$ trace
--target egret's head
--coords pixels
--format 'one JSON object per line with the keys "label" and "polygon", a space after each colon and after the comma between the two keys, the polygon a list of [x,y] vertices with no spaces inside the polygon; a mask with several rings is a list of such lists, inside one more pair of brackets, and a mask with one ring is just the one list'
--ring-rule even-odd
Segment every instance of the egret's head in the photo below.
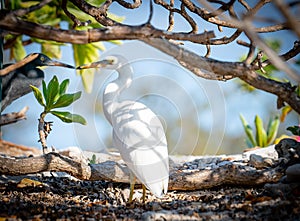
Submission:
{"label": "egret's head", "polygon": [[123,57],[119,55],[111,55],[106,57],[102,60],[88,64],[82,65],[77,67],[77,69],[81,69],[98,68],[114,69],[118,69],[121,65],[125,63],[126,59]]}
{"label": "egret's head", "polygon": [[61,62],[55,61],[51,59],[47,56],[41,53],[31,53],[33,54],[29,54],[26,58],[32,60],[27,64],[34,66],[34,67],[41,66],[61,66],[63,67],[70,68],[74,69],[75,67]]}

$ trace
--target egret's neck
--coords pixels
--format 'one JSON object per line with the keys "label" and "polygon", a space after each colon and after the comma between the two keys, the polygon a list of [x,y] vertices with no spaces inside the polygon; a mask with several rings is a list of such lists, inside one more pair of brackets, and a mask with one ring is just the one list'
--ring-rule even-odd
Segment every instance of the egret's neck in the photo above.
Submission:
{"label": "egret's neck", "polygon": [[119,98],[122,91],[130,86],[132,81],[133,70],[131,66],[129,65],[124,65],[118,69],[117,70],[118,74],[118,78],[107,85],[104,91],[103,96],[103,107],[104,113],[108,121],[111,123],[111,116],[113,113],[118,107],[118,103],[120,102]]}

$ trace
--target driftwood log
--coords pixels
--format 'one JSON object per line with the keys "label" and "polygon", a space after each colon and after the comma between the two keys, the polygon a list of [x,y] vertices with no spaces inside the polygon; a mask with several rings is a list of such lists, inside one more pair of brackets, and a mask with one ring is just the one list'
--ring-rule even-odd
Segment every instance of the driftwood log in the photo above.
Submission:
{"label": "driftwood log", "polygon": [[[283,170],[276,166],[277,153],[273,146],[266,148],[262,148],[241,154],[226,156],[204,156],[200,157],[190,156],[184,156],[180,157],[170,156],[170,175],[169,190],[193,190],[213,187],[223,185],[244,185],[253,186],[277,182],[284,174]],[[109,181],[129,183],[129,170],[118,154],[83,152],[78,149],[72,149],[58,153],[53,152],[43,155],[20,157],[13,157],[5,155],[0,155],[0,174],[5,175],[23,175],[49,171],[56,172],[64,172],[76,178],[83,180],[105,180]],[[96,158],[96,164],[90,164],[88,159],[91,159],[94,154]]]}

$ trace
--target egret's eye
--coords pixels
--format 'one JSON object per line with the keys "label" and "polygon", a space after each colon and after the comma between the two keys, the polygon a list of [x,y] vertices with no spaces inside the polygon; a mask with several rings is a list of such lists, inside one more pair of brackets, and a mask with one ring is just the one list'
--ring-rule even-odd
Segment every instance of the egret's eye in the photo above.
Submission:
{"label": "egret's eye", "polygon": [[110,59],[108,60],[110,64],[116,64],[117,63],[115,59]]}
{"label": "egret's eye", "polygon": [[40,59],[42,62],[46,59],[45,58],[44,56],[41,56]]}
{"label": "egret's eye", "polygon": [[116,57],[112,56],[108,56],[104,59],[106,60],[108,64],[113,65],[117,64],[118,60]]}

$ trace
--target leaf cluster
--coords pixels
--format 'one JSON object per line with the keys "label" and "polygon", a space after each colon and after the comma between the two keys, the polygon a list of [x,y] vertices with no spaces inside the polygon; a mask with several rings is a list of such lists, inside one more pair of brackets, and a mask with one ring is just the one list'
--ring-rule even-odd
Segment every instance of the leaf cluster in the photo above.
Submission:
{"label": "leaf cluster", "polygon": [[257,115],[255,117],[254,121],[256,132],[255,136],[252,128],[245,119],[242,114],[240,114],[240,118],[245,132],[247,137],[246,142],[248,147],[253,147],[258,146],[263,147],[268,146],[274,143],[275,140],[277,135],[280,122],[278,115],[273,120],[271,117],[268,123],[267,130],[265,130],[262,119]]}
{"label": "leaf cluster", "polygon": [[44,107],[44,112],[43,110],[44,115],[51,114],[55,116],[64,122],[69,123],[75,122],[86,125],[86,121],[81,115],[73,114],[67,111],[58,111],[55,109],[60,108],[67,107],[80,98],[82,92],[70,93],[66,93],[69,83],[69,79],[64,80],[60,84],[56,76],[54,76],[46,86],[45,80],[42,82],[43,88],[43,93],[38,88],[34,86],[30,86],[33,92],[36,99],[40,105]]}
{"label": "leaf cluster", "polygon": [[[58,28],[65,28],[66,25],[70,29],[72,29],[74,23],[65,13],[62,8],[60,0],[53,0],[48,4],[39,9],[26,14],[23,18],[28,21],[40,24],[52,26]],[[101,42],[78,45],[74,44],[72,45],[75,64],[77,66],[84,64],[91,63],[99,60],[99,50],[101,51],[105,50],[105,45]],[[60,48],[66,44],[38,39],[30,37],[26,42],[33,42],[41,45],[41,52],[51,58],[60,59],[62,54]],[[101,28],[102,26],[91,16],[83,12],[71,3],[68,0],[67,7],[68,11],[81,21],[89,21],[86,26],[76,27],[75,30],[85,30],[93,28]],[[12,35],[7,35],[5,40],[14,40],[14,43],[11,49],[10,54],[11,59],[19,61],[27,55],[24,46],[24,37],[21,35],[16,36]],[[91,92],[94,75],[94,70],[88,69],[79,71],[85,89],[87,92]],[[36,5],[41,1],[11,0],[8,8],[12,10],[23,8],[27,8]],[[99,6],[105,2],[104,0],[90,0],[89,3],[95,6]],[[120,22],[124,20],[124,18],[108,13],[108,17],[110,17],[116,21]],[[111,43],[120,44],[120,41],[110,41]]]}
{"label": "leaf cluster", "polygon": [[300,136],[300,127],[298,126],[291,126],[286,129],[289,130],[291,133],[292,131],[292,134],[296,136]]}

